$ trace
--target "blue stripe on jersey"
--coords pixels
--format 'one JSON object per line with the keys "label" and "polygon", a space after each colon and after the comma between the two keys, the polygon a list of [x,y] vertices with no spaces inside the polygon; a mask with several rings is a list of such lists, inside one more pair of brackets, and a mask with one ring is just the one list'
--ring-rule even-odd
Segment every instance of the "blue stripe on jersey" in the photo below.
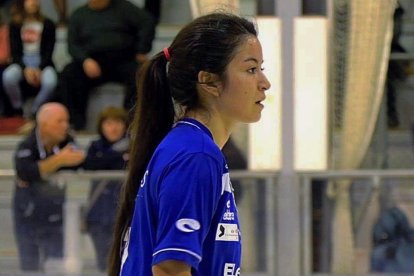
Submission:
{"label": "blue stripe on jersey", "polygon": [[167,260],[176,260],[185,262],[192,267],[192,275],[240,275],[241,239],[238,218],[226,162],[220,150],[214,142],[211,134],[205,126],[193,119],[186,119],[177,123],[156,149],[150,161],[137,196],[130,236],[123,253],[122,276],[132,275],[137,276],[151,275],[151,266]]}

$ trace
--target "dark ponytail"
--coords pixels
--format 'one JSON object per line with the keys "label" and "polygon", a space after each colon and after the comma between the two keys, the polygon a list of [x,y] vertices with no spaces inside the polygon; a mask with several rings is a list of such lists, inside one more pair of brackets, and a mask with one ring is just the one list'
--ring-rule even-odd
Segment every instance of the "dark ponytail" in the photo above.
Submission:
{"label": "dark ponytail", "polygon": [[174,122],[174,108],[166,74],[166,68],[167,60],[162,52],[143,65],[138,75],[139,91],[138,89],[137,104],[134,119],[130,129],[131,131],[131,149],[127,180],[121,191],[120,204],[118,211],[117,221],[115,226],[113,243],[109,261],[109,275],[114,276],[119,276],[121,262],[120,249],[123,234],[131,222],[135,206],[135,200],[138,190],[138,184],[145,172],[148,163],[155,149],[171,128]]}

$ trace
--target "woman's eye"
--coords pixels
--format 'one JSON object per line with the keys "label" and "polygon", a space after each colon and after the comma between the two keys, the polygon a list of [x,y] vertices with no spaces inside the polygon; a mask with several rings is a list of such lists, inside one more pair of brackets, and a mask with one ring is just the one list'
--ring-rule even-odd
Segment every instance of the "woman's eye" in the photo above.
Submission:
{"label": "woman's eye", "polygon": [[[247,70],[249,73],[253,74],[257,73],[257,69],[258,70],[255,66],[254,68],[251,68]],[[265,69],[266,68],[262,67],[261,66],[260,71],[264,71]]]}
{"label": "woman's eye", "polygon": [[248,72],[253,74],[256,73],[257,69],[258,68],[253,67],[255,68],[252,68],[248,69]]}

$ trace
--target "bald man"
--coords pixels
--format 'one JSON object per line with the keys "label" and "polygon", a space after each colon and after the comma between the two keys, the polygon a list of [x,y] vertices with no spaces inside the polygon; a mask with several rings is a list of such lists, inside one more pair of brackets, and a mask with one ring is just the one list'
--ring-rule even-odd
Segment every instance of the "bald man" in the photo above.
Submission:
{"label": "bald man", "polygon": [[36,126],[30,135],[19,144],[14,157],[16,173],[16,181],[14,199],[14,222],[16,239],[20,260],[20,268],[25,271],[35,271],[42,270],[44,262],[47,258],[63,258],[63,237],[62,230],[63,214],[62,209],[65,198],[65,183],[57,183],[48,179],[50,175],[63,168],[73,168],[82,163],[85,157],[84,151],[77,148],[72,137],[68,134],[69,126],[69,117],[67,109],[59,103],[46,103],[39,109],[36,119]]}

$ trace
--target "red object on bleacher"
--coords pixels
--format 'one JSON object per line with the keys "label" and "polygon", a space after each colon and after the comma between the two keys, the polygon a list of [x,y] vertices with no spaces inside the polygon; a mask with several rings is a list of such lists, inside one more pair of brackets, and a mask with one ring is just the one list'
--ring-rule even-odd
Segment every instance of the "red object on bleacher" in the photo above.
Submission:
{"label": "red object on bleacher", "polygon": [[0,135],[9,134],[17,134],[20,127],[21,127],[26,123],[26,119],[22,117],[11,117],[7,118],[0,118]]}

